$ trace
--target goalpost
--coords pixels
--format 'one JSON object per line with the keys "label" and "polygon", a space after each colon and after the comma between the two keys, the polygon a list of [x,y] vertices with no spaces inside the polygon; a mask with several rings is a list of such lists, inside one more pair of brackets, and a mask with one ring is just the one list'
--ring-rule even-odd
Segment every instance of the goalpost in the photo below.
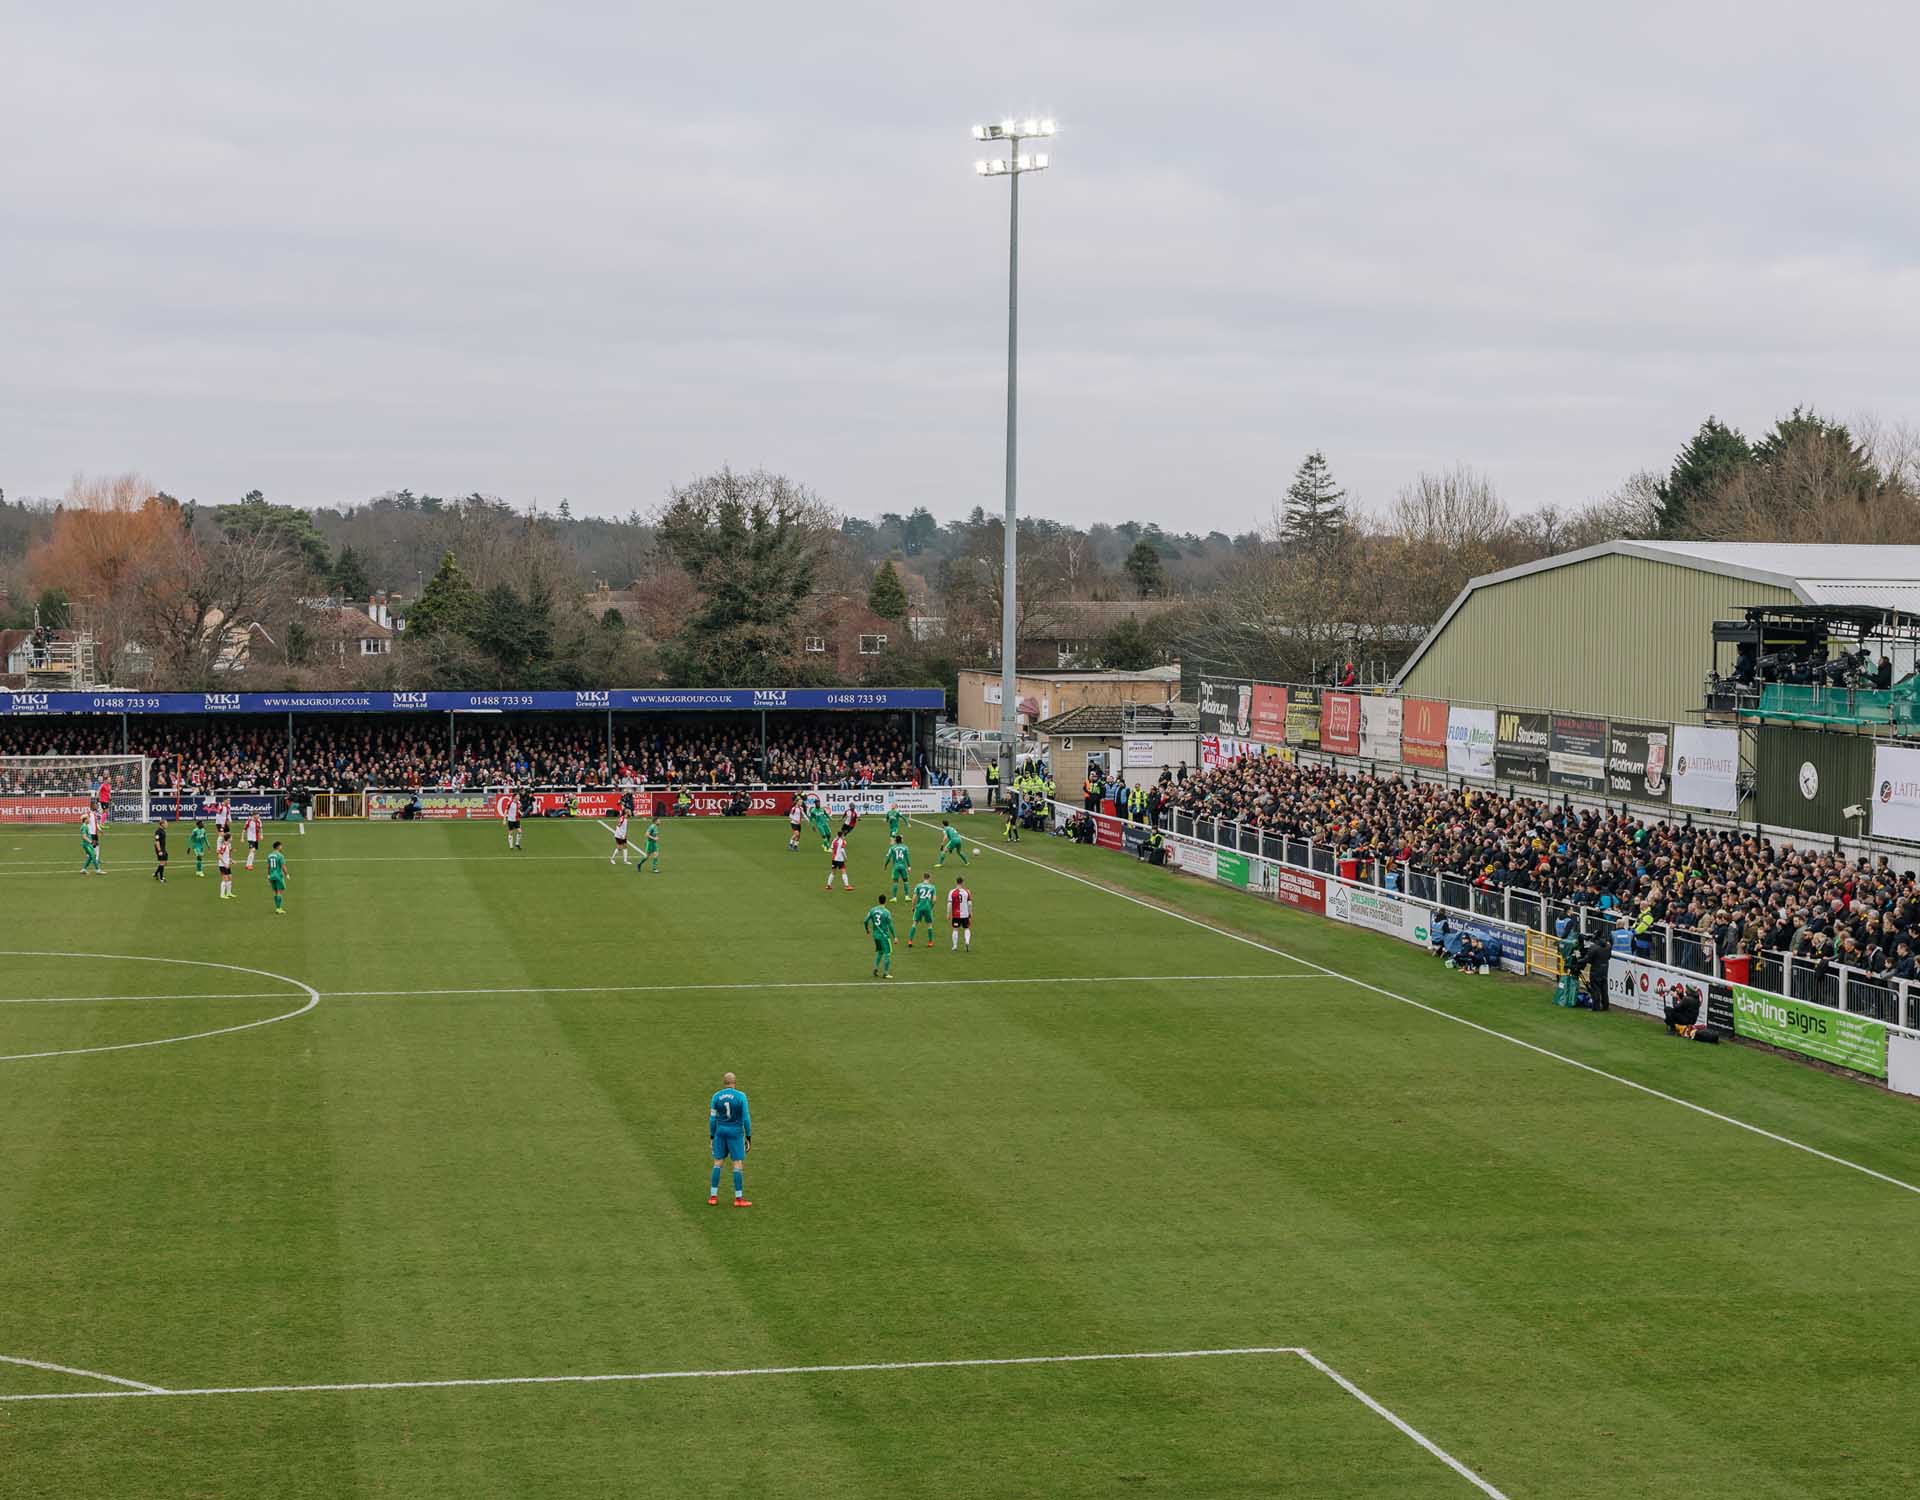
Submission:
{"label": "goalpost", "polygon": [[103,782],[110,788],[109,819],[146,822],[152,816],[151,759],[143,755],[0,755],[0,823],[70,822],[79,820],[89,804],[98,807],[98,795]]}

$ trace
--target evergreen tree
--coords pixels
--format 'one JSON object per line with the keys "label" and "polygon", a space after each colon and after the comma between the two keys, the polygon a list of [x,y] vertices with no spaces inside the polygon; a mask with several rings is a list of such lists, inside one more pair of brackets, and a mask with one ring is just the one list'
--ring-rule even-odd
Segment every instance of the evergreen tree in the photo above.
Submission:
{"label": "evergreen tree", "polygon": [[361,559],[351,546],[343,547],[335,560],[330,581],[334,593],[344,599],[355,600],[369,597],[373,587]]}
{"label": "evergreen tree", "polygon": [[1818,469],[1841,493],[1864,498],[1882,483],[1881,475],[1845,425],[1820,418],[1813,410],[1796,407],[1789,415],[1778,420],[1773,429],[1752,448],[1752,460],[1763,469],[1785,468],[1793,460]]}
{"label": "evergreen tree", "polygon": [[1095,650],[1101,666],[1109,670],[1124,671],[1139,671],[1154,665],[1158,655],[1152,635],[1138,619],[1129,616],[1121,619],[1102,637]]}
{"label": "evergreen tree", "polygon": [[1676,459],[1669,476],[1657,489],[1658,530],[1664,538],[1685,535],[1691,515],[1729,476],[1753,461],[1756,453],[1743,434],[1709,416]]}
{"label": "evergreen tree", "polygon": [[916,507],[906,519],[902,531],[902,548],[908,556],[916,556],[933,543],[939,535],[939,523],[925,507]]}
{"label": "evergreen tree", "polygon": [[1315,449],[1300,465],[1284,497],[1280,538],[1292,548],[1319,556],[1327,554],[1348,532],[1347,493],[1337,486],[1323,453]]}
{"label": "evergreen tree", "polygon": [[822,505],[802,487],[780,476],[758,471],[744,475],[725,469],[677,490],[656,521],[661,548],[688,573],[702,597],[665,656],[670,675],[680,684],[707,686],[772,686],[790,672],[797,610],[809,595],[831,521]]}
{"label": "evergreen tree", "polygon": [[473,628],[479,614],[480,598],[477,591],[450,551],[445,553],[434,575],[427,583],[420,598],[407,617],[407,636],[428,636],[440,631],[463,633]]}
{"label": "evergreen tree", "polygon": [[1142,598],[1165,594],[1166,581],[1160,554],[1151,541],[1143,538],[1133,546],[1125,561],[1124,567]]}
{"label": "evergreen tree", "polygon": [[903,620],[908,610],[907,594],[892,561],[887,559],[875,570],[868,598],[868,607],[875,614],[889,621]]}
{"label": "evergreen tree", "polygon": [[218,506],[215,511],[215,523],[227,538],[268,534],[283,543],[313,579],[326,579],[331,573],[329,548],[309,513],[297,507],[274,505],[268,502],[260,490],[250,490],[237,504]]}

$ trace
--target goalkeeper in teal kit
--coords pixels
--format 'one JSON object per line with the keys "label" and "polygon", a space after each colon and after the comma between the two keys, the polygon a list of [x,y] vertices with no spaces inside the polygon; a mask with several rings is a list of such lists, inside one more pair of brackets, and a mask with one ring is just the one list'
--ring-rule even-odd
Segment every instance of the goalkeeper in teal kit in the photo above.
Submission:
{"label": "goalkeeper in teal kit", "polygon": [[709,1205],[718,1205],[721,1173],[724,1162],[732,1161],[733,1205],[742,1208],[753,1206],[744,1196],[744,1160],[751,1142],[751,1120],[747,1096],[735,1087],[735,1075],[730,1072],[723,1075],[723,1087],[711,1097],[709,1118],[712,1158]]}

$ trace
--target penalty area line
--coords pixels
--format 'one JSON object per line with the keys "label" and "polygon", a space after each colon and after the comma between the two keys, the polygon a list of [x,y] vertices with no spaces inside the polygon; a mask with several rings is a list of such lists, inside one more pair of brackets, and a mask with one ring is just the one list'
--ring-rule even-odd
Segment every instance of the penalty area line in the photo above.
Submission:
{"label": "penalty area line", "polygon": [[1427,1003],[1422,1002],[1208,922],[1194,916],[1047,863],[990,844],[983,847],[992,852],[1299,965],[1327,977],[1341,980],[1384,998],[1468,1028],[1541,1056],[1860,1174],[1920,1197],[1920,1186],[1830,1152],[1558,1052]]}
{"label": "penalty area line", "polygon": [[582,1385],[643,1384],[676,1381],[1104,1364],[1292,1356],[1320,1373],[1492,1500],[1508,1500],[1507,1495],[1303,1346],[1247,1346],[1243,1347],[776,1366],[540,1376],[485,1377],[164,1388],[88,1371],[16,1358],[6,1362],[98,1380],[121,1388],[115,1390],[0,1394],[0,1403],[130,1399],[170,1399]]}
{"label": "penalty area line", "polygon": [[[124,1388],[114,1392],[74,1393],[53,1393],[60,1399],[89,1395],[154,1395],[171,1394],[164,1387],[90,1370],[15,1356],[0,1355],[1,1363],[89,1379]],[[19,1399],[14,1396],[2,1399]]]}

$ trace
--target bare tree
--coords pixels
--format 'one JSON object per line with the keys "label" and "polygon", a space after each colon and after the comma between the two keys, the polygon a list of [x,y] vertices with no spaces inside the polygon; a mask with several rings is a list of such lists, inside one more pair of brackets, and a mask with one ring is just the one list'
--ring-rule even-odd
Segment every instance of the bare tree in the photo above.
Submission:
{"label": "bare tree", "polygon": [[136,637],[149,654],[156,679],[183,688],[207,688],[236,654],[248,649],[251,630],[294,592],[301,576],[301,562],[274,528],[263,525],[195,535],[182,525],[157,538],[136,563],[124,583]]}

